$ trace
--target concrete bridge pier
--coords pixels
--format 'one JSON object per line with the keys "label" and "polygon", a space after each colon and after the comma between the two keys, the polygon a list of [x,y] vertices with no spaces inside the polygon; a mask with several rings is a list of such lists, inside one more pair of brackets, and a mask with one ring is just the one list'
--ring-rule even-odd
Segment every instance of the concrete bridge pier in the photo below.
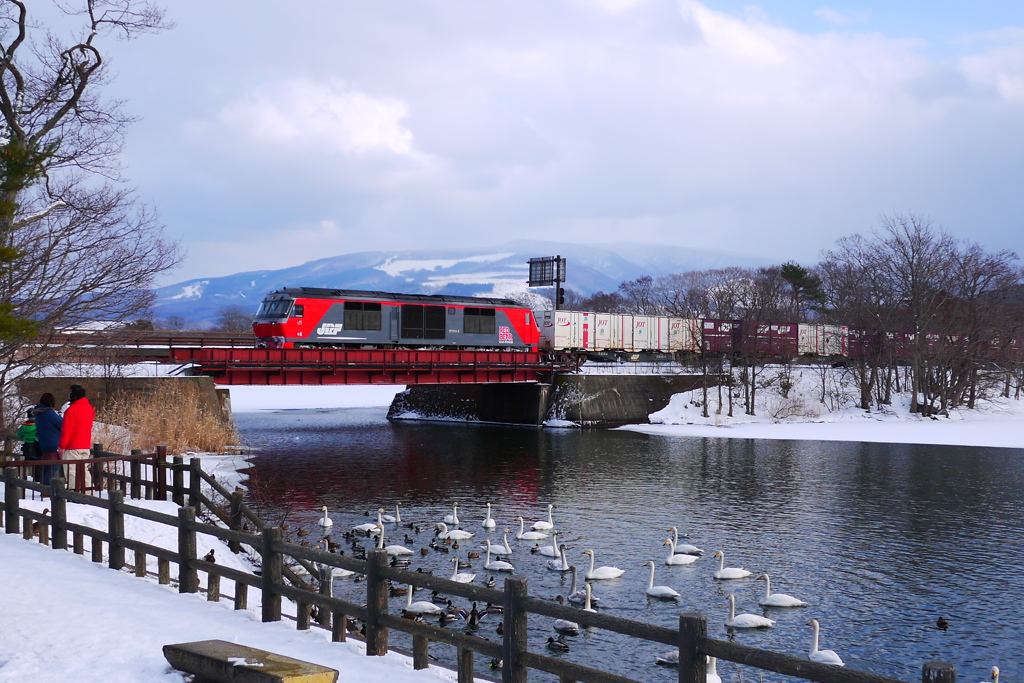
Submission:
{"label": "concrete bridge pier", "polygon": [[[550,383],[524,383],[449,385],[416,385],[395,397],[388,414],[389,419],[415,418],[475,421],[505,424],[539,426],[550,420],[565,420],[586,426],[610,426],[631,423],[647,423],[649,414],[667,406],[672,395],[701,387],[702,377],[698,375],[556,375]],[[708,377],[708,381],[717,382],[717,378]]]}

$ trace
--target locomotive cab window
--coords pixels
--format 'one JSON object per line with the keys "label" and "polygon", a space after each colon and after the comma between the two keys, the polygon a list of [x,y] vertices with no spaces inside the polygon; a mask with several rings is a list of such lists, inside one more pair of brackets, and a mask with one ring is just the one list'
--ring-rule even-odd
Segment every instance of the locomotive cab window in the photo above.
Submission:
{"label": "locomotive cab window", "polygon": [[401,324],[401,337],[409,339],[445,339],[445,306],[402,305]]}
{"label": "locomotive cab window", "polygon": [[296,304],[293,308],[291,315],[291,317],[296,318],[304,318],[304,305]]}
{"label": "locomotive cab window", "polygon": [[256,317],[267,318],[287,318],[289,310],[292,304],[292,300],[273,300],[262,302]]}
{"label": "locomotive cab window", "polygon": [[381,316],[381,303],[345,301],[344,306],[344,325],[347,330],[365,330],[378,331],[382,329]]}
{"label": "locomotive cab window", "polygon": [[467,334],[495,334],[496,328],[495,310],[486,308],[467,308],[464,309],[464,332]]}

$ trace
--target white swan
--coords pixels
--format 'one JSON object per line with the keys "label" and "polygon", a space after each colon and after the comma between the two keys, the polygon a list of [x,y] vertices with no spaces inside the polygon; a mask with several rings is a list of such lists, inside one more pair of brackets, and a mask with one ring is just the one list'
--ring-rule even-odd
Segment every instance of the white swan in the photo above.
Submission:
{"label": "white swan", "polygon": [[460,522],[457,514],[457,510],[459,503],[455,501],[453,508],[453,513],[450,515],[446,515],[444,519],[444,523],[450,524],[454,526],[458,526]]}
{"label": "white swan", "polygon": [[[503,535],[503,541],[504,545],[493,545],[491,548],[491,553],[496,556],[513,554],[513,551],[509,544],[507,536],[512,531],[506,530]],[[486,544],[482,544],[480,548],[486,548]]]}
{"label": "white swan", "polygon": [[[584,589],[577,590],[577,568],[574,566],[569,566],[572,573],[572,578],[570,590],[567,600],[571,603],[578,604],[584,604],[588,597],[588,592]],[[589,597],[591,602],[596,605],[601,601],[591,594]]]}
{"label": "white swan", "polygon": [[383,523],[381,516],[384,510],[378,510],[376,523],[367,523],[356,526],[351,530],[368,535],[378,527],[382,527]]}
{"label": "white swan", "polygon": [[412,555],[413,551],[401,545],[392,545],[384,546],[384,532],[383,527],[376,527],[379,532],[377,548],[385,550],[388,555],[398,556],[401,555]]}
{"label": "white swan", "polygon": [[329,528],[333,526],[333,522],[328,515],[326,506],[322,506],[322,517],[317,521],[321,527]]}
{"label": "white swan", "polygon": [[401,523],[400,508],[401,503],[396,503],[396,514],[395,516],[384,514],[383,513],[381,518],[383,522],[390,523]]}
{"label": "white swan", "polygon": [[557,530],[552,530],[552,540],[551,545],[540,548],[539,553],[544,556],[556,558],[560,556],[560,553],[557,542]]}
{"label": "white swan", "polygon": [[675,599],[681,595],[669,586],[662,585],[660,586],[654,586],[655,564],[652,560],[643,564],[651,567],[649,582],[646,592],[648,596],[660,599]]}
{"label": "white swan", "polygon": [[547,561],[546,566],[549,570],[562,572],[571,570],[566,554],[566,544],[560,544],[560,555],[558,558]]}
{"label": "white swan", "polygon": [[531,528],[536,531],[549,531],[555,528],[554,527],[552,517],[553,504],[548,504],[548,519],[540,521],[534,522]]}
{"label": "white swan", "polygon": [[991,670],[991,677],[989,681],[982,681],[978,683],[999,683],[999,679],[1000,671],[998,666],[993,666]]}
{"label": "white swan", "polygon": [[[557,632],[568,635],[578,635],[580,630],[579,624],[573,621],[565,619],[556,619],[553,623],[553,627]],[[559,604],[563,604],[563,599],[561,596],[557,596],[556,600]]]}
{"label": "white swan", "polygon": [[832,650],[818,650],[819,640],[819,623],[815,618],[806,623],[811,626],[813,631],[813,635],[811,647],[809,654],[809,659],[816,662],[839,666],[846,666],[837,653]]}
{"label": "white swan", "polygon": [[696,562],[699,557],[698,555],[688,554],[683,553],[677,554],[675,551],[675,545],[673,540],[670,536],[663,545],[670,545],[670,551],[665,561],[665,565],[688,565]]}
{"label": "white swan", "polygon": [[450,580],[460,583],[470,583],[475,580],[476,574],[470,573],[458,573],[458,566],[459,558],[451,558],[455,568],[452,576]]}
{"label": "white swan", "polygon": [[484,568],[490,571],[494,571],[499,572],[503,571],[510,572],[514,571],[514,566],[508,562],[499,560],[491,561],[491,544],[490,540],[486,540],[487,549],[487,553],[485,561]]}
{"label": "white swan", "polygon": [[443,523],[438,523],[435,528],[438,530],[437,534],[438,538],[445,540],[449,539],[454,540],[463,540],[471,538],[474,534],[473,533],[458,529],[449,530],[447,524]]}
{"label": "white swan", "polygon": [[704,551],[696,546],[686,543],[680,544],[678,540],[678,531],[677,527],[672,527],[668,530],[673,533],[673,546],[675,549],[675,553],[680,554],[703,555]]}
{"label": "white swan", "polygon": [[713,557],[720,557],[720,567],[712,576],[716,579],[722,580],[739,579],[751,576],[752,572],[741,568],[726,568],[724,565],[724,553],[719,550]]}
{"label": "white swan", "polygon": [[679,649],[675,649],[657,656],[656,657],[656,664],[667,666],[678,666],[679,654]]}
{"label": "white swan", "polygon": [[721,677],[717,672],[717,658],[713,657],[708,657],[706,672],[706,683],[722,683]]}
{"label": "white swan", "polygon": [[491,516],[491,503],[486,503],[487,512],[485,518],[482,523],[482,526],[487,529],[495,528],[496,524],[495,520]]}
{"label": "white swan", "polygon": [[729,617],[725,624],[726,627],[736,629],[766,628],[771,627],[777,622],[762,616],[747,613],[738,615],[735,614],[735,597],[731,592],[727,597],[729,604]]}
{"label": "white swan", "polygon": [[585,591],[585,599],[583,609],[584,611],[593,612],[597,611],[592,607],[592,603],[596,604],[595,600],[592,595],[592,587],[590,583],[586,583],[584,587]]}
{"label": "white swan", "polygon": [[590,555],[590,565],[589,570],[585,573],[584,578],[591,580],[601,580],[618,578],[624,574],[625,570],[610,566],[594,567],[595,561],[593,550],[587,550],[582,553]]}
{"label": "white swan", "polygon": [[760,580],[764,580],[766,584],[765,594],[763,598],[759,600],[759,605],[770,607],[806,607],[807,603],[792,596],[779,593],[771,594],[771,586],[769,574],[763,574],[756,579]]}
{"label": "white swan", "polygon": [[407,596],[407,603],[404,609],[405,613],[414,615],[423,614],[437,614],[443,611],[443,608],[429,601],[419,601],[413,602],[413,588],[410,584]]}
{"label": "white swan", "polygon": [[520,521],[521,526],[520,531],[516,536],[517,539],[522,540],[543,540],[548,538],[548,534],[536,531],[525,531],[525,526],[523,518],[521,516],[516,518],[516,521]]}

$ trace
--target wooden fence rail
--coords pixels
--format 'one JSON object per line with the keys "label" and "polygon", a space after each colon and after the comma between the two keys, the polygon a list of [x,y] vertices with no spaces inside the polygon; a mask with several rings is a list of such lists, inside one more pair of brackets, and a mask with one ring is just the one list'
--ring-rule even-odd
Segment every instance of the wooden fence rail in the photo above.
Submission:
{"label": "wooden fence rail", "polygon": [[[171,469],[173,485],[152,488],[170,494],[180,506],[176,517],[125,503],[123,489],[113,488],[105,498],[69,491],[60,477],[45,485],[15,477],[14,468],[3,468],[5,496],[1,522],[8,534],[20,533],[66,551],[71,533],[73,553],[84,554],[84,538],[92,540],[92,561],[103,562],[103,544],[107,544],[107,566],[118,571],[127,568],[126,549],[133,552],[132,572],[145,577],[148,556],[157,558],[159,583],[171,584],[170,564],[177,565],[178,592],[195,593],[205,589],[209,601],[221,601],[220,578],[235,582],[234,609],[246,609],[250,587],[261,592],[263,622],[282,620],[282,598],[295,602],[297,628],[308,629],[314,624],[331,630],[333,641],[346,641],[350,618],[364,622],[367,655],[383,655],[388,651],[390,629],[412,635],[414,669],[429,666],[428,644],[435,641],[457,648],[458,683],[473,681],[474,653],[501,661],[502,683],[525,683],[530,668],[558,676],[560,682],[635,683],[633,679],[530,651],[527,642],[529,615],[562,619],[679,649],[679,683],[706,683],[705,656],[821,683],[901,683],[896,679],[838,667],[708,637],[704,615],[681,613],[677,630],[579,609],[529,596],[527,579],[511,575],[500,591],[388,566],[386,550],[371,550],[365,560],[284,542],[279,527],[265,527],[239,499],[200,469],[197,458],[186,466],[178,456],[171,465],[155,466],[161,478]],[[503,607],[503,634],[501,644],[388,613],[389,581]],[[195,535],[202,533],[224,540],[239,550],[244,546],[261,555],[260,576],[198,558]],[[125,537],[124,516],[131,516],[178,528],[178,549],[170,550]],[[332,571],[335,567],[366,575],[366,605],[332,597]],[[89,505],[107,510],[107,532],[67,522],[66,502]],[[922,683],[955,683],[955,667],[939,662],[928,662],[922,668]],[[51,496],[49,515],[26,509],[18,504],[27,489]],[[228,509],[221,508],[203,494],[197,483],[205,482],[228,501]],[[229,527],[225,528],[196,520],[196,511],[204,507]],[[123,484],[131,492],[141,492],[132,482],[141,481],[134,468]],[[308,581],[288,566],[291,561],[308,572]],[[186,504],[182,470],[191,474]],[[252,523],[257,533],[242,531],[243,518]],[[319,611],[316,622],[310,618],[313,606]]]}

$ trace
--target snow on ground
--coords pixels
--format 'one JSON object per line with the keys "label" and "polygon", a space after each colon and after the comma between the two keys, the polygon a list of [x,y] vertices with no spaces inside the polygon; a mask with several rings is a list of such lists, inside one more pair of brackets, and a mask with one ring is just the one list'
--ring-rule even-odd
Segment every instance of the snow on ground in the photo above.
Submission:
{"label": "snow on ground", "polygon": [[69,552],[56,551],[14,535],[0,534],[0,606],[0,682],[31,681],[38,683],[73,681],[80,683],[118,681],[127,683],[184,682],[183,675],[170,669],[162,653],[162,645],[218,638],[338,669],[340,680],[367,683],[409,683],[456,678],[451,672],[436,668],[414,672],[410,658],[391,653],[384,657],[366,657],[364,646],[359,642],[330,643],[330,634],[324,630],[297,631],[291,621],[263,624],[253,611],[233,611],[231,602],[209,603],[204,594],[180,595],[175,587],[158,585],[155,580],[137,578],[127,572],[116,572]]}
{"label": "snow on ground", "polygon": [[265,410],[338,408],[389,406],[396,394],[406,390],[404,385],[342,385],[338,386],[230,386],[232,412],[251,412]]}
{"label": "snow on ground", "polygon": [[[856,407],[856,397],[839,387],[841,369],[799,367],[792,369],[792,387],[784,399],[779,388],[780,368],[766,368],[764,379],[771,384],[758,392],[756,416],[743,414],[742,399],[734,399],[733,418],[727,415],[728,405],[718,408],[718,388],[709,388],[709,418],[702,417],[702,390],[676,394],[666,408],[650,415],[651,424],[628,425],[620,429],[667,436],[845,441],[1024,448],[1024,402],[998,397],[980,401],[976,410],[952,410],[949,416],[924,417],[909,413],[909,394],[893,395],[893,404],[867,412]],[[824,402],[822,387],[822,371],[825,375]]]}

